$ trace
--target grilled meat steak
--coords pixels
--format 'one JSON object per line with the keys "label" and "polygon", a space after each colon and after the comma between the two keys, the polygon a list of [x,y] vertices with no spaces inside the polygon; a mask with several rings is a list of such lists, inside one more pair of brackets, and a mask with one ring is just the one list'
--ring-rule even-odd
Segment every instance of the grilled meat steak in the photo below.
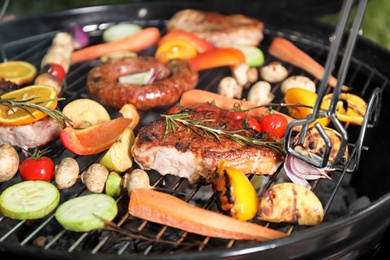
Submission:
{"label": "grilled meat steak", "polygon": [[26,150],[29,148],[33,148],[44,145],[57,138],[58,138],[60,132],[63,128],[62,124],[48,115],[42,119],[26,125],[17,126],[13,126],[0,124],[0,144],[4,144],[6,143],[11,145],[20,147]]}
{"label": "grilled meat steak", "polygon": [[262,41],[264,25],[261,21],[240,14],[228,15],[224,15],[214,12],[207,12],[191,9],[183,9],[185,10],[178,11],[168,22],[166,27],[168,31],[179,30],[189,31],[196,34],[201,37],[206,39],[213,43],[217,47],[231,47],[240,44],[257,46]]}
{"label": "grilled meat steak", "polygon": [[[141,128],[136,138],[135,143],[132,148],[132,154],[136,163],[144,170],[154,169],[163,175],[169,174],[187,178],[190,183],[195,183],[210,184],[216,174],[216,168],[219,161],[223,159],[226,161],[226,166],[234,167],[242,171],[247,174],[251,173],[255,174],[272,175],[283,161],[283,155],[275,150],[265,146],[255,145],[241,144],[231,138],[221,135],[217,137],[210,133],[206,134],[203,130],[197,127],[192,127],[186,126],[179,122],[175,126],[175,132],[171,129],[166,133],[166,121],[164,117],[158,119]],[[243,130],[239,124],[228,116],[212,111],[202,111],[184,110],[190,116],[185,120],[202,120],[202,125],[209,127],[222,129],[225,131],[240,131],[240,135],[260,141],[277,142],[282,145],[281,140],[274,135],[263,132],[259,133],[253,130]]]}

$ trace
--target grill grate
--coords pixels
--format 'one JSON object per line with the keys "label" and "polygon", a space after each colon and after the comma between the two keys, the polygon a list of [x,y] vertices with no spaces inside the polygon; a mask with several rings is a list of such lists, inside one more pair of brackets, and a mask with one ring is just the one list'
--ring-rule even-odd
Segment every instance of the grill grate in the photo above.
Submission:
{"label": "grill grate", "polygon": [[[248,247],[257,243],[250,241],[238,241],[203,237],[169,227],[159,225],[132,217],[127,212],[128,197],[123,193],[117,200],[119,207],[119,213],[114,223],[123,230],[131,231],[132,236],[121,235],[108,229],[83,233],[76,233],[63,230],[54,218],[54,213],[37,221],[16,221],[0,215],[0,243],[41,248],[48,251],[52,250],[62,252],[75,253],[125,255],[132,256],[174,254],[232,248]],[[367,101],[372,95],[372,113],[379,112],[380,96],[381,90],[388,85],[388,80],[376,70],[363,62],[352,58],[350,68],[345,81],[346,85],[357,86],[354,90]],[[24,60],[32,63],[39,67],[40,62],[47,50],[56,31],[55,31],[3,44],[2,49],[2,60]],[[150,172],[150,178],[153,186],[185,194],[184,199],[198,206],[215,210],[210,186],[189,185],[187,181],[173,176],[161,176],[155,172]],[[296,35],[269,27],[265,31],[265,38],[262,42],[260,47],[265,53],[265,64],[273,60],[266,52],[271,41],[275,36],[289,38],[296,45],[318,61],[323,65],[329,49],[327,43],[323,43],[301,35]],[[84,88],[88,72],[99,61],[92,61],[72,66],[67,76],[67,85],[62,96],[67,100],[59,104],[60,110],[72,100],[88,96]],[[343,182],[348,183],[351,176],[343,169],[332,174],[333,181],[331,188],[327,188],[326,181],[319,180],[314,183],[315,191],[326,207],[327,214],[324,221],[329,221],[337,216],[332,215],[333,198],[337,196],[338,189],[343,186]],[[102,154],[91,156],[77,156],[64,149],[59,139],[49,144],[51,155],[57,165],[64,157],[74,157],[79,163],[81,172],[87,169],[92,163],[97,162]],[[226,67],[200,72],[199,88],[216,92],[218,81],[231,73]],[[367,149],[363,144],[360,128],[346,124],[345,128],[349,130],[349,145],[360,147],[359,151]],[[79,180],[72,188],[61,191],[61,202],[88,193]],[[260,224],[292,234],[307,228],[288,224],[276,224],[260,222]],[[102,31],[108,24],[88,24],[92,44],[100,42]],[[141,112],[141,126],[157,118],[165,109],[156,109],[148,112]],[[164,34],[165,20],[153,20],[149,22],[135,20],[126,22],[138,23],[145,27],[158,26]],[[265,189],[284,176],[280,170],[274,176],[264,177]],[[298,68],[285,64],[288,69],[290,75],[304,75],[313,78]],[[275,101],[281,101],[282,97],[278,94],[280,85],[275,83],[272,90],[276,97]],[[0,186],[0,192],[14,183],[22,180],[16,176],[13,180]],[[155,49],[151,48],[140,53],[140,55],[153,55]],[[113,109],[106,107],[113,117],[117,116],[117,112]],[[354,165],[358,167],[358,160]]]}

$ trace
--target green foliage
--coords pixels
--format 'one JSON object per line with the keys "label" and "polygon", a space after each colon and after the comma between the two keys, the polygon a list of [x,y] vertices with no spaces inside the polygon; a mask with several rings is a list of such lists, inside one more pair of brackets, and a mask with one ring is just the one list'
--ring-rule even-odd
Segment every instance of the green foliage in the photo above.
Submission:
{"label": "green foliage", "polygon": [[[390,9],[390,1],[386,0],[372,0],[368,3],[362,24],[361,28],[362,30],[362,36],[371,40],[381,45],[386,48],[390,49],[390,15],[389,17]],[[334,14],[331,14],[320,18],[320,21],[336,25],[338,20],[338,13]]]}

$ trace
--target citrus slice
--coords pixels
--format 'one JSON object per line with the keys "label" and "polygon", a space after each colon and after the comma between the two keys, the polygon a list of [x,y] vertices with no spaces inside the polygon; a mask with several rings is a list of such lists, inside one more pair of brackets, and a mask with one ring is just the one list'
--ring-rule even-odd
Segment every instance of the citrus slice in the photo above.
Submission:
{"label": "citrus slice", "polygon": [[[3,94],[0,98],[4,100],[7,99],[11,99],[14,101],[26,101],[26,103],[38,103],[39,106],[48,108],[55,109],[57,105],[57,93],[54,87],[41,85],[32,85],[20,89]],[[13,125],[25,125],[34,122],[43,118],[47,116],[46,113],[35,108],[12,106],[8,106],[0,103],[0,124]]]}
{"label": "citrus slice", "polygon": [[7,80],[19,85],[30,82],[34,79],[37,73],[37,69],[36,68],[33,64],[23,61],[10,61],[6,62],[0,63],[0,77],[2,77]]}

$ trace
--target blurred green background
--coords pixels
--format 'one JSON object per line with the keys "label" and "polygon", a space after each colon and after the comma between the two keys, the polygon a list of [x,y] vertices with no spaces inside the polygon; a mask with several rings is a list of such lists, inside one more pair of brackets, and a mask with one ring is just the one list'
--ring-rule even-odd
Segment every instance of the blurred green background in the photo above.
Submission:
{"label": "blurred green background", "polygon": [[[96,5],[125,3],[134,2],[142,2],[142,0],[64,0],[10,0],[6,13],[6,18],[11,20],[13,16],[33,15],[35,14],[81,7]],[[367,7],[362,26],[362,36],[367,38],[379,44],[388,49],[390,49],[390,0],[370,0]],[[337,13],[317,18],[324,22],[336,25],[338,17]],[[3,3],[8,0],[1,0],[0,3]]]}

